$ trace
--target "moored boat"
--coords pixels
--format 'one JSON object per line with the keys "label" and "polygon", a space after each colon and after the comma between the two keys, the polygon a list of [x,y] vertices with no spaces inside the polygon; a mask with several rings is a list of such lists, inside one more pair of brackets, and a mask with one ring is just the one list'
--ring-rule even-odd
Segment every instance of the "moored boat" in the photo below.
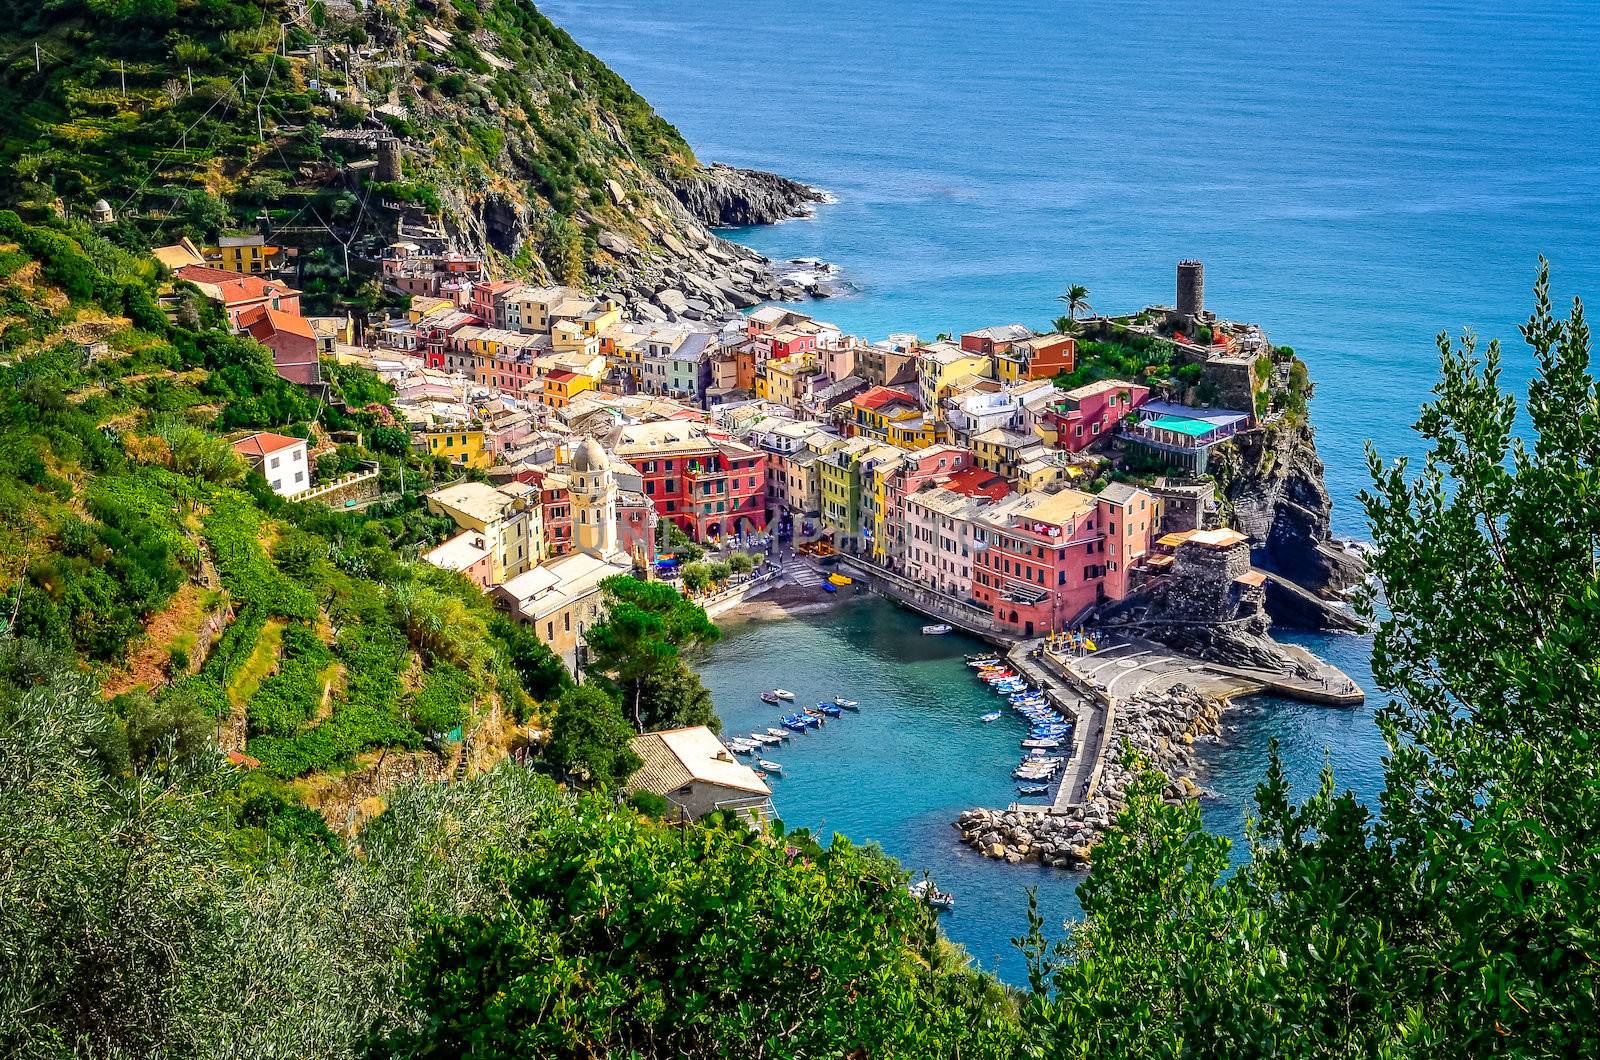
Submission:
{"label": "moored boat", "polygon": [[764,691],[760,693],[760,699],[766,703],[773,704],[780,702],[780,697],[771,691]]}
{"label": "moored boat", "polygon": [[979,720],[985,723],[990,723],[1002,717],[1001,712],[996,711],[982,715]]}
{"label": "moored boat", "polygon": [[944,623],[924,625],[920,631],[925,635],[944,635],[952,632],[952,626]]}
{"label": "moored boat", "polygon": [[836,718],[842,716],[842,708],[834,704],[825,702],[818,702],[817,709],[827,716]]}
{"label": "moored boat", "polygon": [[781,688],[776,688],[771,690],[771,694],[778,699],[792,701],[795,697],[794,693],[788,690]]}
{"label": "moored boat", "polygon": [[1048,791],[1048,786],[1041,784],[1019,784],[1018,789],[1019,796],[1044,796]]}
{"label": "moored boat", "polygon": [[1052,749],[1059,747],[1059,740],[1052,738],[1030,738],[1021,741],[1021,747],[1028,749]]}
{"label": "moored boat", "polygon": [[843,697],[835,697],[834,704],[846,710],[859,711],[859,703],[854,700],[847,699]]}
{"label": "moored boat", "polygon": [[774,774],[781,775],[783,772],[783,766],[779,763],[770,760],[760,759],[757,764],[769,774]]}

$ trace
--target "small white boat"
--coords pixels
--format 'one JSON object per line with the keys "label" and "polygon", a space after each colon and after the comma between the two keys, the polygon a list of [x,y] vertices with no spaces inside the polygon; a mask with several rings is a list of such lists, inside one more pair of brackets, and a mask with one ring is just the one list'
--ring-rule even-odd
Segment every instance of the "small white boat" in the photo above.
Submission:
{"label": "small white boat", "polygon": [[786,700],[791,701],[795,699],[794,693],[788,690],[781,688],[776,688],[770,691],[772,695],[781,700]]}
{"label": "small white boat", "polygon": [[980,722],[989,723],[995,721],[1002,717],[1002,713],[997,711],[985,714],[980,717]]}
{"label": "small white boat", "polygon": [[769,727],[766,731],[767,735],[777,738],[780,742],[789,739],[792,734],[790,731],[784,729]]}
{"label": "small white boat", "polygon": [[1059,741],[1055,739],[1046,738],[1044,739],[1026,739],[1020,742],[1023,748],[1034,749],[1052,749],[1059,746]]}
{"label": "small white boat", "polygon": [[953,627],[948,624],[941,623],[937,624],[925,625],[920,630],[925,635],[944,635],[951,632]]}
{"label": "small white boat", "polygon": [[770,760],[760,759],[758,764],[762,770],[772,774],[783,774],[783,768],[781,764]]}
{"label": "small white boat", "polygon": [[755,743],[764,746],[772,746],[781,742],[780,738],[764,733],[751,733],[749,739]]}
{"label": "small white boat", "polygon": [[930,879],[924,879],[908,885],[908,890],[912,896],[932,907],[939,910],[946,910],[953,909],[955,902],[953,895],[946,892],[939,891]]}
{"label": "small white boat", "polygon": [[853,700],[842,697],[835,697],[834,704],[839,707],[848,710],[858,710],[859,706],[858,701]]}
{"label": "small white boat", "polygon": [[749,741],[740,739],[733,739],[728,741],[727,746],[733,753],[741,755],[748,755],[753,753],[757,745]]}

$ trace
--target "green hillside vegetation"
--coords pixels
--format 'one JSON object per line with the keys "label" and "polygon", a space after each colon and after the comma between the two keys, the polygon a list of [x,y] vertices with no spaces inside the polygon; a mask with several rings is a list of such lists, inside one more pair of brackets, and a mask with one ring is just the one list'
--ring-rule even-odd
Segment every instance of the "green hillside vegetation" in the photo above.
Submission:
{"label": "green hillside vegetation", "polygon": [[[35,221],[56,208],[83,214],[101,197],[118,211],[111,238],[125,247],[144,247],[187,235],[204,242],[231,228],[254,229],[263,215],[304,251],[302,281],[315,304],[343,294],[370,305],[375,292],[344,276],[343,243],[375,250],[398,215],[388,204],[405,204],[518,259],[514,264],[532,274],[574,281],[601,276],[615,264],[594,241],[601,222],[649,247],[657,236],[639,223],[662,178],[691,172],[697,162],[682,137],[621,80],[533,7],[517,0],[460,0],[456,4],[378,3],[366,8],[270,0],[264,5],[218,0],[68,0],[17,11],[0,37],[5,63],[0,90],[0,197]],[[342,167],[373,157],[373,146],[337,137],[346,130],[398,136],[407,149],[404,179],[384,183]],[[620,203],[606,187],[609,179],[625,193]]]}
{"label": "green hillside vegetation", "polygon": [[[37,228],[0,212],[0,234],[30,258],[12,272],[38,278],[27,297],[49,310],[15,322],[3,332],[16,357],[1,368],[0,544],[7,558],[2,589],[13,633],[57,651],[72,651],[120,687],[129,667],[155,652],[160,670],[112,699],[111,710],[148,739],[153,727],[179,732],[227,731],[239,721],[263,773],[282,781],[349,768],[368,750],[418,750],[429,737],[493,720],[526,720],[536,709],[512,660],[530,670],[549,665],[522,638],[512,643],[484,596],[466,581],[415,561],[416,553],[454,531],[453,523],[428,514],[417,495],[449,470],[392,440],[378,411],[344,403],[344,390],[387,401],[387,387],[354,369],[338,368],[332,401],[318,402],[277,377],[266,349],[218,328],[213,309],[178,292],[171,315],[196,319],[193,328],[170,322],[158,304],[155,271],[81,227]],[[336,513],[319,504],[287,504],[245,467],[217,431],[265,427],[314,439],[335,428],[387,443],[384,452],[347,444],[324,455],[319,475],[337,474],[349,456],[376,462],[389,498],[363,514]],[[211,587],[199,606],[226,619],[221,634],[203,656],[186,646],[151,644],[147,630],[174,606],[186,584]],[[92,360],[68,334],[89,323],[107,350]],[[399,492],[402,463],[410,493]]]}

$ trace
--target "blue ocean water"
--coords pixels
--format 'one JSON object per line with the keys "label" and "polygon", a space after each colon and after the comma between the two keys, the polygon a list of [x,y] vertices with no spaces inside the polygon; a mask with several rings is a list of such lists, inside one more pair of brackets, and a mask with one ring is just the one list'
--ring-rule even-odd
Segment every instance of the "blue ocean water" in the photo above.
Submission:
{"label": "blue ocean water", "polygon": [[[1362,449],[1370,440],[1386,458],[1418,451],[1409,427],[1435,376],[1434,334],[1468,328],[1507,340],[1506,383],[1521,388],[1531,368],[1516,337],[1540,253],[1550,257],[1557,300],[1600,292],[1600,100],[1592,60],[1600,51],[1600,3],[1562,0],[1530,6],[1462,0],[1369,0],[1313,5],[1125,0],[1120,3],[780,0],[559,0],[539,6],[640,90],[706,158],[775,170],[825,188],[837,198],[813,219],[735,234],[772,257],[817,257],[840,263],[860,292],[810,310],[869,338],[906,330],[927,336],[1013,320],[1040,326],[1062,310],[1053,297],[1069,283],[1085,283],[1097,309],[1122,310],[1172,299],[1174,262],[1189,256],[1205,260],[1207,305],[1223,315],[1255,320],[1306,358],[1318,387],[1312,409],[1340,533],[1366,535],[1356,496],[1367,480]],[[839,768],[827,784],[784,783],[776,805],[795,824],[830,823],[856,838],[876,838],[911,865],[928,865],[978,897],[947,922],[950,934],[1015,978],[1005,941],[1021,929],[1021,887],[1042,874],[962,861],[936,808],[977,784],[958,765],[929,772],[865,748],[825,759]],[[1235,718],[1229,746],[1210,755],[1208,824],[1237,837],[1271,737],[1278,737],[1302,791],[1329,762],[1341,784],[1371,796],[1379,781],[1383,748],[1367,708],[1337,712],[1262,699]],[[792,623],[734,632],[707,663],[719,708],[730,718],[759,680],[751,668],[766,657],[809,660],[816,631]],[[1303,641],[1371,688],[1366,639],[1307,637]],[[974,727],[952,726],[932,733],[957,764],[976,750]],[[1051,915],[1076,912],[1070,888],[1046,881]]]}

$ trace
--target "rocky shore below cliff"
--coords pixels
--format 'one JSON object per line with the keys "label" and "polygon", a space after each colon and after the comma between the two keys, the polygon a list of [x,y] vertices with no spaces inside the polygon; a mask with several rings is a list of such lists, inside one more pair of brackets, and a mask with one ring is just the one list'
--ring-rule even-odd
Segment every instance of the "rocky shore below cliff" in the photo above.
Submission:
{"label": "rocky shore below cliff", "polygon": [[954,823],[963,842],[985,856],[1015,864],[1030,862],[1076,871],[1087,869],[1092,861],[1092,849],[1123,806],[1125,793],[1134,778],[1132,757],[1143,758],[1145,767],[1159,771],[1167,777],[1166,797],[1173,800],[1197,798],[1202,792],[1193,779],[1196,769],[1196,742],[1218,742],[1219,720],[1228,703],[1179,684],[1166,691],[1139,695],[1119,704],[1112,724],[1111,749],[1093,797],[1059,814],[1049,810],[973,809],[963,812]]}
{"label": "rocky shore below cliff", "polygon": [[[720,321],[764,302],[827,298],[847,290],[834,265],[812,259],[774,261],[749,248],[719,236],[711,229],[771,223],[809,215],[812,205],[826,198],[819,190],[774,174],[713,164],[669,186],[672,197],[659,204],[666,216],[638,218],[655,250],[649,251],[634,240],[615,231],[601,230],[598,245],[620,263],[603,292],[621,302],[631,318],[647,322]],[[626,202],[626,191],[618,185],[610,191],[619,206]]]}

